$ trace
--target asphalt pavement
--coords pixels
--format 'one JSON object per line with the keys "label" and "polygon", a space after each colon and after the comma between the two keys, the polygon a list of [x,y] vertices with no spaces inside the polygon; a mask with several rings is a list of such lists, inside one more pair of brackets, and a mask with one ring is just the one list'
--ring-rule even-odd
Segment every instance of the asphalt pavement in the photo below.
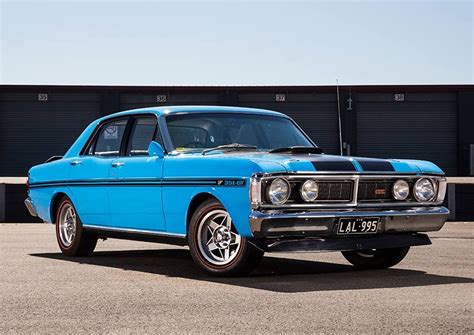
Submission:
{"label": "asphalt pavement", "polygon": [[373,271],[357,271],[347,263],[340,253],[268,254],[254,273],[245,278],[213,278],[201,273],[194,265],[186,248],[157,244],[116,240],[100,241],[93,257],[81,258],[66,258],[60,253],[56,243],[53,226],[41,224],[0,224],[0,333],[250,333],[399,333],[403,332],[418,333],[474,333],[474,223],[448,223],[441,232],[432,234],[432,246],[412,248],[407,258],[393,269]]}

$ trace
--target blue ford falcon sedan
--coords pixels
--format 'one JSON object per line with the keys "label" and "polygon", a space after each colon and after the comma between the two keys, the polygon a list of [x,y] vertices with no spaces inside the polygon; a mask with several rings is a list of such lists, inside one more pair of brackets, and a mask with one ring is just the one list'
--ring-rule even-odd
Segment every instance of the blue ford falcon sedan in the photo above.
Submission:
{"label": "blue ford falcon sedan", "polygon": [[31,168],[28,179],[29,195],[25,203],[31,214],[55,225],[57,241],[62,252],[70,256],[88,256],[92,254],[98,239],[119,238],[161,242],[189,246],[192,257],[198,267],[213,275],[241,275],[249,272],[257,265],[265,252],[301,252],[340,251],[349,262],[360,268],[388,268],[403,260],[411,246],[427,245],[431,243],[425,232],[440,230],[448,216],[448,210],[442,206],[447,184],[443,172],[435,165],[427,161],[349,157],[326,155],[290,117],[273,111],[235,107],[199,106],[176,106],[132,110],[106,116],[90,124],[63,157],[53,157],[43,164]]}

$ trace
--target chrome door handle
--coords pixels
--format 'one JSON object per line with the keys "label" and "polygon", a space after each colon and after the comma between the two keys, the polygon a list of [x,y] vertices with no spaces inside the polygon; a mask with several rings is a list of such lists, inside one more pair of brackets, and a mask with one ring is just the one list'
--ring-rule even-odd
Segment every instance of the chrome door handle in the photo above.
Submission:
{"label": "chrome door handle", "polygon": [[113,164],[112,162],[112,167],[116,168],[118,167],[120,167],[126,164],[122,162],[114,162]]}
{"label": "chrome door handle", "polygon": [[70,164],[72,166],[76,166],[82,164],[82,161],[78,160],[73,160],[75,161],[71,161]]}

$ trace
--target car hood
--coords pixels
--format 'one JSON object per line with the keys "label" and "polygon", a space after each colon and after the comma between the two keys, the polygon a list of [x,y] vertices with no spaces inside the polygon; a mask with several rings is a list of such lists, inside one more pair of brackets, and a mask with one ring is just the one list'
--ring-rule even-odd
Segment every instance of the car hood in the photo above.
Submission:
{"label": "car hood", "polygon": [[378,172],[389,173],[420,173],[443,174],[442,170],[434,164],[430,162],[418,160],[385,159],[330,155],[322,154],[295,154],[236,152],[237,153],[217,154],[243,159],[249,159],[261,167],[262,172],[275,172],[276,167],[280,166],[283,172],[293,173],[298,172],[316,172],[369,173],[374,173]]}

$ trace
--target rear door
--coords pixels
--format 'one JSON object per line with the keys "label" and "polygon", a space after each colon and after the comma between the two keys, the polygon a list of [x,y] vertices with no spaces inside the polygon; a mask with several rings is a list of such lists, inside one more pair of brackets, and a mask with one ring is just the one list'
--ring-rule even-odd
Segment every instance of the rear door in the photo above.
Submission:
{"label": "rear door", "polygon": [[76,207],[83,223],[87,225],[110,226],[110,213],[108,197],[108,193],[109,171],[114,160],[119,157],[121,145],[127,124],[128,118],[121,118],[112,120],[100,125],[93,139],[82,155],[71,160],[71,166],[69,176],[69,181],[74,198]]}
{"label": "rear door", "polygon": [[111,167],[109,194],[112,225],[116,227],[131,229],[151,231],[165,231],[165,225],[163,213],[161,188],[163,164],[163,158],[148,156],[148,147],[151,141],[155,140],[163,145],[157,124],[157,117],[153,115],[134,116],[129,126],[128,135],[124,148],[124,154],[112,162]]}

